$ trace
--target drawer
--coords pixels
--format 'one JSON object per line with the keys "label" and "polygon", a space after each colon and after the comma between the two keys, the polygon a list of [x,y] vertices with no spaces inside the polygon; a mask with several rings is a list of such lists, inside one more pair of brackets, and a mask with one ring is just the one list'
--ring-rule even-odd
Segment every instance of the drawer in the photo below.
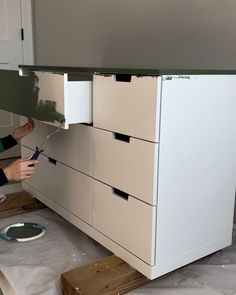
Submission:
{"label": "drawer", "polygon": [[106,131],[100,129],[94,128],[93,133],[93,177],[101,181],[128,193],[133,196],[150,204],[156,204],[157,196],[157,183],[158,149],[158,144],[137,139],[119,134]]}
{"label": "drawer", "polygon": [[[87,176],[64,165],[54,161],[45,156],[41,156],[41,163],[37,167],[37,171],[29,180],[25,181],[28,184],[47,196],[54,201],[66,209],[86,222],[91,224],[92,214],[92,179]],[[29,148],[22,147],[22,156],[27,157],[33,153]]]}
{"label": "drawer", "polygon": [[58,125],[64,117],[65,121],[64,128],[68,129],[69,124],[80,123],[92,123],[92,81],[84,81],[83,76],[71,76],[66,73],[60,73],[34,72],[33,96],[30,100],[34,100],[35,107],[40,115],[38,119],[42,121],[48,121],[56,125]]}
{"label": "drawer", "polygon": [[[86,174],[91,175],[92,173],[92,159],[91,161],[92,153],[92,127],[80,124],[70,126],[69,130],[62,130],[46,140],[44,146],[43,144],[44,153],[50,157],[55,159],[62,163],[67,165]],[[56,129],[55,127],[38,121],[36,121],[36,126],[34,131],[28,136],[21,140],[21,144],[30,148],[33,149],[40,144],[45,137]]]}
{"label": "drawer", "polygon": [[93,114],[94,126],[100,128],[120,133],[139,138],[155,142],[158,142],[159,136],[159,124],[160,102],[161,82],[161,78],[153,77],[138,77],[132,76],[131,82],[121,82],[117,81],[111,76],[104,76],[94,75],[93,90],[94,110]]}
{"label": "drawer", "polygon": [[156,215],[156,207],[144,203],[130,196],[123,194],[109,186],[103,184],[93,179],[93,216],[92,221],[93,227],[118,244],[150,265],[154,264],[155,229]]}
{"label": "drawer", "polygon": [[65,73],[58,74],[41,72],[29,72],[25,73],[22,69],[19,73],[25,76],[19,76],[18,71],[6,70],[0,70],[1,95],[5,98],[0,101],[0,109],[17,114],[43,121],[55,125],[60,125],[61,121],[65,118],[64,128],[68,129],[69,124],[78,123],[92,123],[92,78],[87,76],[70,75]]}

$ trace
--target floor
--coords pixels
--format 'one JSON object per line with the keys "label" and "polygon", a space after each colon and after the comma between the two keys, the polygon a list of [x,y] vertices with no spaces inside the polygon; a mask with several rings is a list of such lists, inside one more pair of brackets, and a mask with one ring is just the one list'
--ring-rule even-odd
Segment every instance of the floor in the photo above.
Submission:
{"label": "floor", "polygon": [[[34,212],[15,217],[8,218],[1,221],[1,227],[11,224],[15,222],[24,221],[38,222],[46,226],[47,230],[47,234],[39,240],[26,243],[12,243],[2,240],[0,242],[0,269],[17,295],[30,295],[34,294],[55,295],[61,295],[60,280],[60,274],[66,271],[91,262],[110,254],[111,253],[51,210],[47,208]],[[178,295],[236,295],[236,226],[233,234],[234,240],[233,245],[225,249],[151,282],[144,286],[129,293],[131,295],[139,294]],[[10,291],[6,289],[0,275],[0,286],[4,289],[4,294],[11,295]]]}
{"label": "floor", "polygon": [[140,288],[128,294],[132,295],[143,294],[174,295],[236,295],[236,227],[235,225],[233,235],[233,244],[229,247],[223,250],[213,254],[205,258],[188,265],[163,277],[159,278]]}
{"label": "floor", "polygon": [[[29,295],[33,294],[56,295],[61,295],[60,278],[61,273],[79,266],[96,260],[110,254],[110,252],[94,241],[54,212],[49,209],[45,209],[35,212],[25,214],[21,216],[8,218],[1,221],[1,227],[15,222],[24,221],[28,221],[37,222],[45,225],[47,229],[47,235],[40,240],[28,243],[21,244],[11,243],[4,241],[0,241],[0,287],[4,289],[4,295],[9,295],[13,294],[11,288],[13,288],[16,295]],[[144,295],[148,294],[169,295],[236,295],[236,225],[233,234],[233,245],[225,249],[164,276],[153,281],[144,286],[129,293],[131,295]],[[1,193],[7,194],[21,190],[21,183],[11,183],[1,188]],[[16,159],[0,160],[0,168],[4,167]],[[7,278],[9,286],[4,281],[4,275]],[[27,278],[22,281],[22,277]],[[3,294],[0,289],[0,295]]]}

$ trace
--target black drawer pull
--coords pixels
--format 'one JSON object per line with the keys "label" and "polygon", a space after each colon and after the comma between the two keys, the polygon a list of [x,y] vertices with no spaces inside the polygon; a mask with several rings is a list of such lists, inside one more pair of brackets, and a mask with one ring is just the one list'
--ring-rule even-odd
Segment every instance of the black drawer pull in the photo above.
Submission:
{"label": "black drawer pull", "polygon": [[115,81],[120,82],[131,82],[132,76],[128,74],[116,74],[115,77]]}
{"label": "black drawer pull", "polygon": [[112,192],[113,194],[122,198],[126,200],[128,200],[129,196],[129,194],[122,191],[118,189],[114,188],[112,188]]}
{"label": "black drawer pull", "polygon": [[58,162],[54,159],[50,157],[48,157],[48,161],[53,164],[56,165],[57,163]]}
{"label": "black drawer pull", "polygon": [[117,140],[123,141],[129,143],[130,141],[130,136],[118,133],[114,133],[114,138]]}

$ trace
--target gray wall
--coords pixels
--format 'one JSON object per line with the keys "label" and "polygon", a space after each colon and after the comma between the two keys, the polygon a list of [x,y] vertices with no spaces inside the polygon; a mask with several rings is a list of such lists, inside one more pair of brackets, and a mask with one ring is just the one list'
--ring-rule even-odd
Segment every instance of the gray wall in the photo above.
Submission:
{"label": "gray wall", "polygon": [[43,65],[124,67],[153,68],[219,68],[229,69],[236,68],[236,15],[236,0],[35,0],[35,19],[36,63]]}

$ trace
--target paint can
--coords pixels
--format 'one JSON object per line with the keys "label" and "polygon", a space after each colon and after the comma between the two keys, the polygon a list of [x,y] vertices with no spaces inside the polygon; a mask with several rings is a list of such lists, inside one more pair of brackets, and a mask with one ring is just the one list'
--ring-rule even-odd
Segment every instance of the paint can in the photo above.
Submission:
{"label": "paint can", "polygon": [[0,233],[0,237],[5,240],[10,241],[26,242],[35,240],[40,238],[44,236],[46,232],[46,230],[44,226],[40,224],[27,222],[22,222],[20,223],[16,223],[8,226],[3,229]]}

